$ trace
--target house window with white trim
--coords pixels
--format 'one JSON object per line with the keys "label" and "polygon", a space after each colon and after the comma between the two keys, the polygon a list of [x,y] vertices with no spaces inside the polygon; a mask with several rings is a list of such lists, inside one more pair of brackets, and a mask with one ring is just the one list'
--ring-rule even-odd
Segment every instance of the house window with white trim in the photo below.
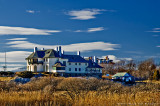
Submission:
{"label": "house window with white trim", "polygon": [[45,58],[45,62],[48,62],[48,58]]}
{"label": "house window with white trim", "polygon": [[47,73],[49,68],[47,64],[46,66],[46,71]]}
{"label": "house window with white trim", "polygon": [[71,68],[69,68],[69,71],[71,71]]}

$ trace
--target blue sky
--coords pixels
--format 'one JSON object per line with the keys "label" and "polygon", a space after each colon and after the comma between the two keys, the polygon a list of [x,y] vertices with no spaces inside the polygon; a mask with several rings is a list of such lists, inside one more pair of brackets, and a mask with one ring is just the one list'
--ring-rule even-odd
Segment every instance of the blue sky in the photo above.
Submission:
{"label": "blue sky", "polygon": [[160,59],[160,16],[160,1],[158,0],[98,0],[33,0],[0,0],[0,48],[0,63],[2,67],[4,60],[4,51],[7,51],[8,71],[25,65],[25,59],[33,50],[34,46],[38,46],[40,48],[54,48],[59,45],[62,45],[62,47],[66,52],[75,54],[77,50],[80,50],[83,56],[93,56],[95,55],[99,57],[109,55],[111,59],[117,60],[124,59],[142,60],[150,58],[154,58],[158,63]]}

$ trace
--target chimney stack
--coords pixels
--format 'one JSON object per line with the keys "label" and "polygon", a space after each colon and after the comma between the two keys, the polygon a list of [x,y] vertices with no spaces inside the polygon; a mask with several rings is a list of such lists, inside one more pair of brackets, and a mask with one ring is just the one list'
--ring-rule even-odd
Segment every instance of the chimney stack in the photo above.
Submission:
{"label": "chimney stack", "polygon": [[35,52],[39,49],[37,47],[34,47],[34,52]]}
{"label": "chimney stack", "polygon": [[95,55],[94,58],[94,62],[97,63],[97,59]]}
{"label": "chimney stack", "polygon": [[61,51],[61,46],[59,46],[59,54],[60,58],[62,54]]}
{"label": "chimney stack", "polygon": [[80,51],[77,51],[77,55],[81,56],[80,55]]}
{"label": "chimney stack", "polygon": [[62,54],[64,54],[65,53],[63,49]]}

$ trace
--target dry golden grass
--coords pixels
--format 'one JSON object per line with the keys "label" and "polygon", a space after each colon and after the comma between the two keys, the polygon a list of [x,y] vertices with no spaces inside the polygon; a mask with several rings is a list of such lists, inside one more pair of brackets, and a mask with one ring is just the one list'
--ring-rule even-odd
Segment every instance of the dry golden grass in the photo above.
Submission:
{"label": "dry golden grass", "polygon": [[155,106],[159,106],[160,104],[160,87],[159,83],[154,84],[154,83],[141,84],[141,83],[138,84],[134,86],[126,86],[108,81],[99,80],[94,78],[89,80],[76,78],[53,78],[43,77],[45,78],[32,79],[32,81],[28,83],[24,84],[18,84],[7,82],[0,83],[0,106],[63,106],[67,105],[71,106],[128,106],[132,105],[139,106],[137,105],[145,106],[143,105],[148,106],[152,105]]}
{"label": "dry golden grass", "polygon": [[144,80],[142,81],[137,81],[135,82],[140,82],[151,83],[160,84],[160,80],[156,81],[158,80]]}
{"label": "dry golden grass", "polygon": [[9,81],[15,78],[13,77],[0,77],[0,81]]}
{"label": "dry golden grass", "polygon": [[158,104],[154,106],[158,106],[158,105],[160,98],[160,93],[156,92],[139,92],[135,94],[131,94],[129,93],[125,94],[109,93],[90,92],[84,95],[86,96],[83,97],[79,96],[75,96],[74,100],[71,99],[69,95],[67,95],[67,93],[62,91],[51,94],[45,94],[40,91],[35,91],[27,92],[29,91],[25,91],[23,92],[1,92],[0,101],[0,105],[13,105],[15,104],[23,106],[24,105],[33,105],[37,106],[42,105],[50,106],[53,105],[65,105],[82,106],[86,105],[99,106],[114,106],[118,105],[122,103],[124,104],[124,103],[129,105],[130,104],[141,104],[145,105],[145,103],[148,104]]}

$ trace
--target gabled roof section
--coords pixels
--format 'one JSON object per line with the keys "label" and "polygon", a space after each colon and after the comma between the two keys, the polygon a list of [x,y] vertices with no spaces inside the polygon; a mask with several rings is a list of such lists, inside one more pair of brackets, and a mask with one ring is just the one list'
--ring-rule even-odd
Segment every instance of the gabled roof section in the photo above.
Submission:
{"label": "gabled roof section", "polygon": [[59,56],[58,52],[52,49],[49,49],[45,51],[45,56],[42,58],[52,58],[59,57]]}
{"label": "gabled roof section", "polygon": [[56,62],[54,66],[53,64],[53,67],[65,67],[65,65],[64,65],[60,62]]}
{"label": "gabled roof section", "polygon": [[117,73],[111,77],[120,77],[127,76],[131,76],[129,73],[125,72],[121,72]]}
{"label": "gabled roof section", "polygon": [[68,62],[74,62],[87,63],[87,61],[85,59],[78,55],[62,55],[62,58],[68,59]]}
{"label": "gabled roof section", "polygon": [[43,58],[45,54],[45,53],[44,49],[43,51],[38,51],[34,52],[29,56],[25,59],[30,59]]}
{"label": "gabled roof section", "polygon": [[47,49],[49,50],[41,50],[34,52],[29,56],[25,59],[31,59],[44,58],[52,58],[59,57],[59,56],[58,52],[52,49]]}
{"label": "gabled roof section", "polygon": [[88,67],[86,68],[104,68],[102,67],[96,63],[89,59],[88,61],[87,59],[88,63]]}

